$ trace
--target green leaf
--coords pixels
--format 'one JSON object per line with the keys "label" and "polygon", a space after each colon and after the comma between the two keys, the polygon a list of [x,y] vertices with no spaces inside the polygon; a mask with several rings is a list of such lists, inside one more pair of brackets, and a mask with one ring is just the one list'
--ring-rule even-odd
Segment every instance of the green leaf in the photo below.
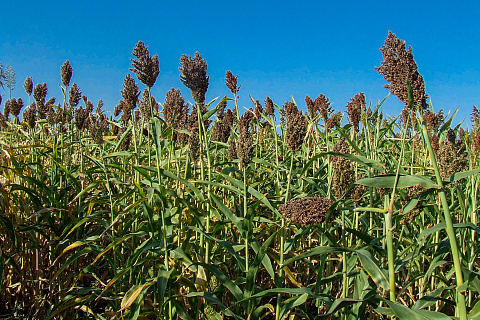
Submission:
{"label": "green leaf", "polygon": [[299,296],[291,298],[287,300],[287,301],[282,307],[280,311],[280,315],[279,319],[285,319],[285,316],[287,312],[296,307],[302,304],[306,301],[309,296],[308,292],[303,294]]}
{"label": "green leaf", "polygon": [[253,292],[256,275],[259,268],[263,260],[265,255],[271,244],[275,238],[280,229],[271,234],[267,240],[263,244],[260,249],[257,253],[253,262],[250,266],[246,278],[245,297],[249,297]]}
{"label": "green leaf", "polygon": [[284,266],[285,266],[296,261],[301,260],[308,257],[316,255],[328,254],[346,252],[350,252],[354,250],[348,248],[336,247],[318,246],[308,251],[289,259],[285,261]]}
{"label": "green leaf", "polygon": [[157,280],[158,300],[162,305],[164,302],[164,296],[165,292],[167,289],[168,280],[173,270],[174,269],[171,269],[167,271],[164,265],[161,265],[159,269]]}
{"label": "green leaf", "polygon": [[380,268],[371,253],[363,249],[358,249],[356,252],[365,270],[371,276],[375,283],[376,283],[386,290],[390,289],[389,281],[383,269]]}
{"label": "green leaf", "polygon": [[393,311],[397,317],[401,320],[451,320],[451,318],[442,313],[438,312],[423,310],[414,310],[402,305],[385,299],[385,301]]}
{"label": "green leaf", "polygon": [[[438,189],[439,187],[438,185],[427,178],[419,175],[399,175],[398,179],[397,188],[403,188],[410,187],[416,185],[420,185],[427,189],[433,188]],[[386,188],[392,188],[395,186],[396,176],[395,174],[386,175],[378,176],[371,178],[364,178],[357,181],[356,184],[364,185],[369,187]]]}
{"label": "green leaf", "polygon": [[452,174],[447,180],[449,182],[454,182],[461,179],[466,178],[475,174],[480,173],[480,169],[477,169],[473,170],[457,173]]}

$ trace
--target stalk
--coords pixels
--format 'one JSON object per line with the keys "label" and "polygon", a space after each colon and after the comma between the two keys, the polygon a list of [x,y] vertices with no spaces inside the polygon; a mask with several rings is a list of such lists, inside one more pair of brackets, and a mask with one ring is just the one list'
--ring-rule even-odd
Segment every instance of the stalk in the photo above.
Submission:
{"label": "stalk", "polygon": [[[455,232],[447,198],[445,192],[444,185],[441,177],[439,168],[427,129],[422,113],[417,108],[417,113],[421,123],[422,131],[429,154],[431,163],[435,173],[436,181],[440,188],[438,191],[440,198],[444,215],[444,219],[446,224],[446,229],[450,244],[453,259],[456,278],[457,288],[464,283],[461,265],[460,255]],[[456,291],[457,299],[456,312],[461,320],[467,320],[465,293]]]}
{"label": "stalk", "polygon": [[[284,253],[285,231],[285,220],[282,216],[281,224],[281,228],[280,249],[280,257],[279,266],[280,264],[279,276],[282,286],[283,284],[283,273]],[[288,202],[289,196],[292,173],[293,165],[293,161],[295,153],[292,152],[289,172],[288,177],[287,187],[285,199],[285,204]],[[282,297],[280,292],[277,296],[276,313],[275,311],[276,318],[274,319],[279,320],[281,303]]]}

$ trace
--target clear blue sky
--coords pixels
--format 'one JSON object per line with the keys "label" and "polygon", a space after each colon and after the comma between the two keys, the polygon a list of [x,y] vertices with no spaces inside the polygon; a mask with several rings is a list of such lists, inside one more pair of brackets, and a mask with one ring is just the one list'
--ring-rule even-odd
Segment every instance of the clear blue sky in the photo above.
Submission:
{"label": "clear blue sky", "polygon": [[[60,67],[68,58],[73,66],[72,83],[76,82],[86,96],[95,103],[100,99],[104,100],[106,110],[111,112],[120,99],[123,80],[129,70],[132,49],[140,39],[149,45],[150,53],[159,55],[161,73],[152,91],[158,102],[164,102],[166,92],[172,88],[180,88],[187,101],[191,101],[190,93],[179,80],[179,59],[182,54],[193,54],[198,50],[207,61],[210,80],[207,101],[230,93],[224,84],[225,71],[230,70],[239,77],[241,107],[252,107],[248,94],[262,102],[269,95],[278,106],[293,97],[304,110],[306,93],[314,99],[321,92],[331,99],[335,110],[344,111],[349,98],[360,92],[364,92],[367,100],[375,104],[389,94],[382,86],[387,82],[374,69],[383,59],[379,49],[390,30],[413,47],[413,54],[426,83],[426,89],[436,110],[452,111],[460,107],[455,123],[466,119],[468,124],[473,105],[480,105],[480,29],[478,21],[480,14],[480,2],[476,1],[385,1],[183,1],[179,2],[149,1],[4,1],[1,6],[2,15],[0,33],[0,60],[4,65],[11,64],[16,72],[17,87],[11,96],[29,100],[23,89],[23,82],[27,76],[32,76],[34,84],[46,82],[49,88],[49,96],[63,101],[59,86],[61,82]],[[390,96],[384,105],[384,111],[391,116],[401,113],[402,105],[395,96]],[[0,89],[5,102],[9,92]]]}

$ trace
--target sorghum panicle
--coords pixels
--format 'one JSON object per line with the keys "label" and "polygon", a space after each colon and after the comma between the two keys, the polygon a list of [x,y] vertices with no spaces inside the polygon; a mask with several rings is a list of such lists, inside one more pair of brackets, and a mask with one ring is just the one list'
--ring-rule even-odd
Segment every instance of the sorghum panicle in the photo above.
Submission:
{"label": "sorghum panicle", "polygon": [[384,75],[384,79],[390,83],[383,86],[409,107],[408,92],[408,87],[407,80],[409,81],[413,92],[414,100],[415,104],[419,106],[423,110],[427,108],[426,100],[428,97],[425,93],[425,86],[423,78],[418,71],[417,65],[413,57],[411,45],[406,51],[405,42],[397,38],[390,30],[385,43],[380,49],[384,59],[381,63],[380,67],[374,67],[380,75]]}
{"label": "sorghum panicle", "polygon": [[142,41],[139,41],[134,49],[132,53],[137,59],[131,59],[133,68],[129,70],[134,71],[140,82],[141,82],[150,88],[153,87],[160,72],[159,65],[158,55],[150,56],[148,48]]}
{"label": "sorghum panicle", "polygon": [[45,100],[48,92],[48,89],[46,83],[42,83],[44,84],[37,84],[34,89],[33,94],[34,98],[38,105],[42,105],[45,104]]}
{"label": "sorghum panicle", "polygon": [[36,114],[36,104],[34,101],[28,108],[27,107],[23,113],[23,118],[24,120],[28,125],[32,130],[35,127],[37,119]]}
{"label": "sorghum panicle", "polygon": [[274,117],[275,113],[275,111],[273,102],[271,98],[267,96],[266,100],[265,101],[265,105],[266,107],[265,112],[268,116],[273,117]]}
{"label": "sorghum panicle", "polygon": [[314,102],[315,110],[317,110],[320,114],[325,124],[328,122],[329,116],[332,113],[331,104],[328,97],[327,99],[324,94],[320,94],[315,100]]}
{"label": "sorghum panicle", "polygon": [[231,137],[229,142],[228,155],[228,160],[231,161],[232,161],[238,158],[237,155],[236,146],[236,142],[234,138],[232,137]]}
{"label": "sorghum panicle", "polygon": [[237,87],[238,80],[238,76],[234,76],[232,72],[231,71],[227,71],[225,77],[225,83],[227,87],[231,92],[232,94],[236,95],[240,89],[241,85]]}
{"label": "sorghum panicle", "polygon": [[73,108],[77,106],[80,101],[82,97],[82,93],[80,89],[76,83],[75,83],[70,87],[69,96],[69,106]]}
{"label": "sorghum panicle", "polygon": [[73,69],[68,59],[61,67],[61,72],[62,84],[66,87],[68,87],[70,85],[70,81],[72,77],[73,71]]}
{"label": "sorghum panicle", "polygon": [[204,104],[205,100],[205,95],[207,91],[209,84],[209,76],[207,76],[207,63],[197,51],[193,59],[189,54],[188,58],[185,54],[181,56],[180,61],[181,67],[178,68],[181,73],[180,78],[182,82],[185,86],[191,90],[194,101],[200,105]]}
{"label": "sorghum panicle", "polygon": [[[172,88],[169,92],[167,92],[163,108],[164,119],[170,129],[174,130],[172,136],[173,141],[178,142],[179,134],[175,130],[180,129],[184,129],[187,123],[187,118],[189,106],[185,102],[184,98],[182,97],[179,89]],[[197,112],[197,110],[193,110],[192,112]],[[196,129],[198,126],[198,122],[197,124]]]}
{"label": "sorghum panicle", "polygon": [[305,100],[307,108],[308,114],[312,120],[316,115],[316,111],[317,111],[315,107],[314,101],[307,95],[306,94]]}
{"label": "sorghum panicle", "polygon": [[253,151],[254,147],[252,134],[250,128],[251,123],[254,117],[253,111],[250,108],[249,111],[245,112],[240,118],[238,125],[239,134],[236,143],[237,158],[239,159],[239,163],[240,171],[247,167],[250,162],[253,155]]}
{"label": "sorghum panicle", "polygon": [[307,124],[305,116],[302,113],[302,111],[298,110],[296,106],[292,103],[287,105],[286,113],[287,117],[287,121],[286,138],[287,145],[292,152],[295,152],[300,150],[305,138],[307,131]]}
{"label": "sorghum panicle", "polygon": [[316,225],[320,224],[326,220],[327,215],[328,211],[335,202],[327,198],[317,197],[310,197],[308,198],[293,200],[288,201],[287,203],[280,206],[279,212],[283,214],[283,218],[291,221],[291,222],[305,226],[310,225]]}
{"label": "sorghum panicle", "polygon": [[357,94],[356,94],[347,105],[347,110],[348,118],[349,122],[353,125],[355,132],[359,132],[359,124],[361,119],[362,109],[365,104],[365,98],[364,94],[361,92]]}
{"label": "sorghum panicle", "polygon": [[33,91],[33,82],[31,77],[27,77],[23,85],[26,92],[29,96],[31,96]]}
{"label": "sorghum panicle", "polygon": [[[338,156],[332,156],[332,163],[333,169],[332,186],[336,197],[338,198],[345,194],[348,190],[351,184],[355,182],[355,176],[351,161],[345,158]],[[345,141],[344,137],[335,143],[333,150],[335,152],[343,154],[350,154],[350,149],[348,145]]]}

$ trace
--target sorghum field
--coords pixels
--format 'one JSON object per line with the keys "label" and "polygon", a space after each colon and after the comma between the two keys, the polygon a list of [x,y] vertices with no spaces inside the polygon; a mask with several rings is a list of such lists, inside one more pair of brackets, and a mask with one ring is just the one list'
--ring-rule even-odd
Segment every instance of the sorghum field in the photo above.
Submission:
{"label": "sorghum field", "polygon": [[71,82],[73,68],[67,60],[60,72],[64,97],[47,99],[47,85],[24,81],[29,105],[20,98],[4,101],[4,113],[0,115],[0,318],[11,319],[393,319],[480,319],[479,237],[477,200],[480,183],[480,112],[473,107],[471,131],[452,125],[452,119],[428,104],[423,78],[418,72],[411,50],[390,31],[381,50],[384,58],[377,70],[394,96],[406,104],[399,117],[384,116],[381,105],[367,104],[363,92],[354,96],[344,110],[333,110],[325,94],[299,101],[276,102],[267,97],[263,103],[252,98],[252,108],[245,111],[237,102],[240,86],[237,77],[227,70],[225,79],[227,96],[205,101],[209,80],[206,61],[198,54],[180,57],[180,78],[191,91],[193,104],[188,104],[178,89],[170,90],[161,104],[150,93],[159,75],[158,56],[151,56],[145,43],[139,41],[133,51],[131,75],[125,77],[121,100],[110,118],[104,113],[101,100],[96,106]]}

